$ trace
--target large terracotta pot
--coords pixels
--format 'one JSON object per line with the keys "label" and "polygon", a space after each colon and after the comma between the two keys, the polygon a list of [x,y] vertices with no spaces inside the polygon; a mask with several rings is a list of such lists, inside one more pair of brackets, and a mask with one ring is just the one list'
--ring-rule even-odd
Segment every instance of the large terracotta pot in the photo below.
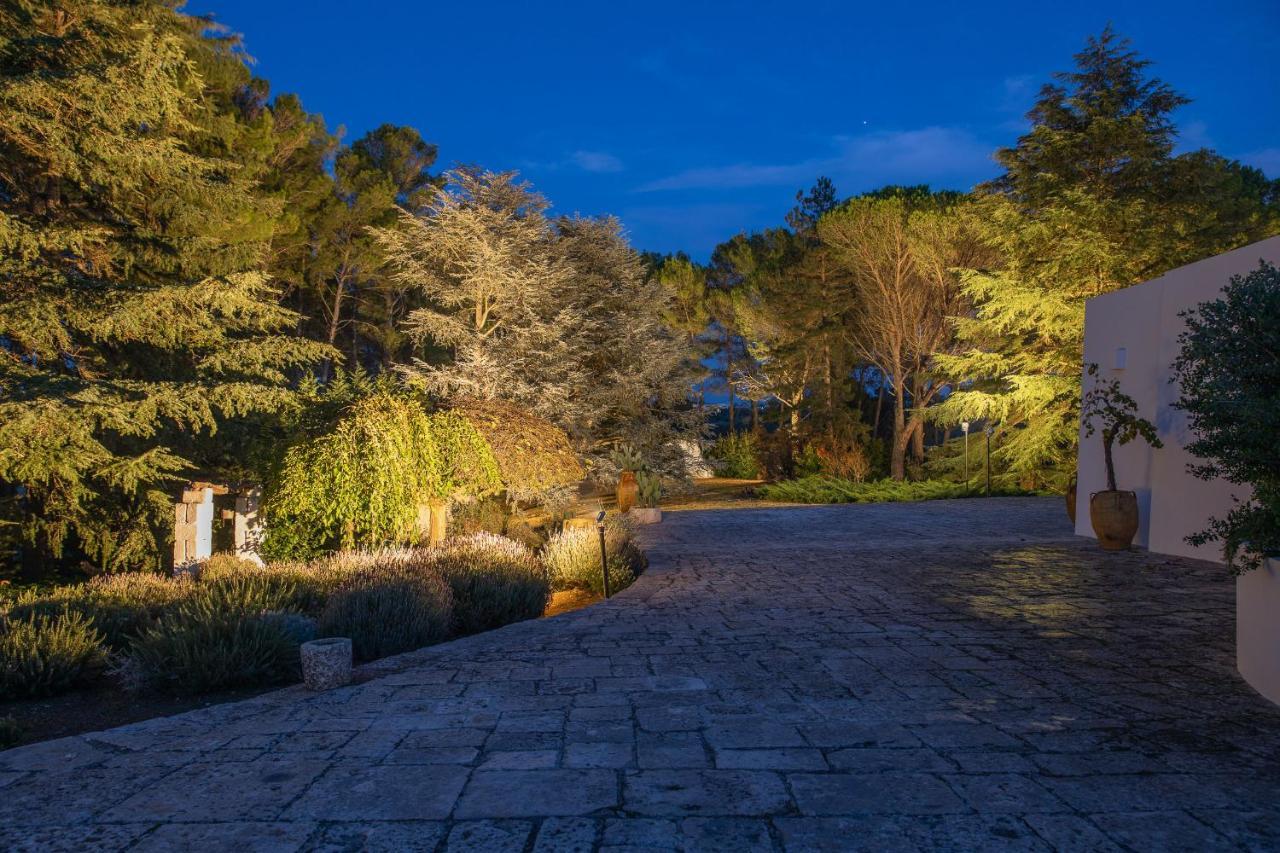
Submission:
{"label": "large terracotta pot", "polygon": [[1118,490],[1093,493],[1090,499],[1090,515],[1092,526],[1102,548],[1106,550],[1128,550],[1139,527],[1139,520],[1137,500],[1135,492]]}
{"label": "large terracotta pot", "polygon": [[616,493],[619,513],[624,513],[631,509],[638,497],[638,487],[634,472],[627,470],[621,472]]}
{"label": "large terracotta pot", "polygon": [[1077,514],[1077,498],[1078,492],[1076,480],[1073,478],[1065,495],[1067,513],[1073,526],[1075,525]]}

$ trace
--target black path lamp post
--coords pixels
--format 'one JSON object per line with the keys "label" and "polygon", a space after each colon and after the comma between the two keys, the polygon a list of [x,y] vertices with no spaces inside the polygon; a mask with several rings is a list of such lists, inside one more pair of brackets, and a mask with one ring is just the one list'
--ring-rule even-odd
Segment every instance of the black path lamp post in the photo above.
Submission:
{"label": "black path lamp post", "polygon": [[970,426],[970,422],[966,420],[961,423],[964,439],[964,478],[966,485],[969,480],[969,464],[968,437]]}
{"label": "black path lamp post", "polygon": [[990,498],[991,490],[991,471],[990,448],[991,438],[994,433],[994,426],[988,426],[985,431],[986,439],[986,496]]}
{"label": "black path lamp post", "polygon": [[609,598],[611,593],[605,533],[605,511],[601,509],[596,518],[596,525],[598,530],[602,565],[603,589],[605,598]]}

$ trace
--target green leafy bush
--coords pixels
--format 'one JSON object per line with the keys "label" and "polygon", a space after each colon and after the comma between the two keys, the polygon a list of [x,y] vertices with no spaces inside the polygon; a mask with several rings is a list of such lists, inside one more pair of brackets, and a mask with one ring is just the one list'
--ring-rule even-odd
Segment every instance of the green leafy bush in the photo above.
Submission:
{"label": "green leafy bush", "polygon": [[52,695],[77,686],[95,673],[104,661],[102,637],[86,616],[76,612],[65,612],[55,615],[33,614],[21,619],[7,618],[0,627],[0,698],[6,699]]}
{"label": "green leafy bush", "polygon": [[795,464],[796,474],[802,477],[818,474],[858,482],[865,482],[872,469],[872,461],[868,451],[869,429],[862,423],[855,427],[849,426],[844,428],[834,436],[824,435],[807,444]]}
{"label": "green leafy bush", "polygon": [[140,572],[98,576],[84,584],[60,587],[41,594],[21,597],[9,610],[10,617],[20,619],[33,614],[51,616],[64,612],[78,613],[87,618],[102,635],[107,647],[118,650],[127,647],[131,640],[153,624],[169,609],[190,593],[194,585],[186,578],[175,579],[152,573]]}
{"label": "green leafy bush", "polygon": [[564,430],[520,407],[503,401],[470,399],[457,401],[452,411],[463,417],[483,436],[495,459],[508,500],[514,503],[556,506],[567,502],[584,476],[584,470]]}
{"label": "green leafy bush", "polygon": [[424,549],[389,549],[364,555],[346,555],[347,563],[364,563],[348,574],[330,597],[319,619],[319,635],[350,637],[356,658],[371,660],[420,648],[444,639],[450,631],[452,620],[452,595],[450,586],[432,564],[429,552]]}
{"label": "green leafy bush", "polygon": [[453,599],[453,632],[464,635],[492,629],[514,622],[538,617],[545,611],[550,594],[550,586],[545,567],[531,549],[516,541],[490,533],[478,533],[466,537],[448,540],[431,551],[431,562],[450,585]]}
{"label": "green leafy bush", "polygon": [[281,468],[270,484],[263,510],[269,526],[262,550],[269,559],[309,559],[327,551],[393,543],[408,543],[416,540],[419,505],[460,495],[482,496],[501,492],[502,480],[497,463],[484,437],[464,416],[448,412],[429,415],[414,396],[383,391],[355,402],[329,433],[296,444],[286,452]]}
{"label": "green leafy bush", "polygon": [[243,575],[218,578],[200,583],[194,591],[133,643],[128,658],[131,679],[154,686],[172,686],[188,692],[198,693],[234,687],[272,684],[298,677],[298,642],[275,614],[288,608],[295,591],[287,584],[265,578]]}
{"label": "green leafy bush", "polygon": [[735,433],[726,436],[714,443],[707,453],[707,458],[712,460],[719,475],[727,478],[740,479],[758,479],[762,471],[755,437],[749,433]]}
{"label": "green leafy bush", "polygon": [[1185,314],[1187,330],[1180,336],[1181,351],[1173,366],[1182,394],[1176,406],[1186,412],[1195,439],[1187,449],[1202,461],[1189,469],[1202,480],[1220,478],[1252,488],[1248,500],[1237,500],[1225,516],[1210,518],[1207,528],[1186,538],[1189,543],[1198,546],[1220,541],[1227,564],[1237,573],[1258,568],[1263,558],[1280,556],[1280,455],[1276,450],[1280,424],[1280,291],[1280,269],[1265,262],[1247,276],[1233,276],[1219,300],[1203,303]]}
{"label": "green leafy bush", "polygon": [[[985,486],[934,480],[913,482],[886,480],[865,483],[818,475],[761,486],[756,492],[759,497],[771,501],[814,504],[851,503],[904,502],[985,496]],[[992,494],[998,496],[1023,495],[1029,492],[1007,488],[993,488]]]}
{"label": "green leafy bush", "polygon": [[[598,594],[603,594],[603,576],[598,532],[593,529],[567,528],[552,536],[542,551],[542,556],[553,590],[586,589]],[[611,589],[616,592],[632,584],[645,565],[644,555],[635,544],[628,526],[614,516],[606,522],[606,543]]]}

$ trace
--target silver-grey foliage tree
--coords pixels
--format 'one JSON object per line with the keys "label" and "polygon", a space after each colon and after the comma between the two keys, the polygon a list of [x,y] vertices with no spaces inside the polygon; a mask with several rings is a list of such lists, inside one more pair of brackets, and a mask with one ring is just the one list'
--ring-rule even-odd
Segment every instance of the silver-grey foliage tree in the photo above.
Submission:
{"label": "silver-grey foliage tree", "polygon": [[657,467],[680,474],[679,440],[695,437],[702,421],[688,399],[696,365],[686,336],[667,327],[663,318],[669,296],[656,278],[649,275],[614,218],[549,218],[546,200],[514,174],[461,169],[446,174],[447,184],[422,211],[404,213],[398,226],[375,231],[396,280],[420,290],[428,305],[409,314],[405,329],[421,344],[445,349],[446,359],[418,360],[404,368],[410,379],[441,398],[503,399],[520,405],[564,428],[583,455],[605,466],[609,449],[626,442],[643,449]]}

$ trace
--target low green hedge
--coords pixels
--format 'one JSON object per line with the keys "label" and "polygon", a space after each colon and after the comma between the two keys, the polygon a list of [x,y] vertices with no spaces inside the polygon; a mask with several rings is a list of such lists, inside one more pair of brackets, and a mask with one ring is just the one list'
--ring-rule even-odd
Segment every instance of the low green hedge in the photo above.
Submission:
{"label": "low green hedge", "polygon": [[[858,482],[821,475],[815,475],[792,480],[784,481],[759,487],[756,491],[758,497],[772,501],[811,504],[901,502],[980,497],[986,496],[985,486],[936,480],[928,480],[912,482],[886,479],[872,482]],[[995,496],[1011,496],[1032,494],[1021,490],[993,487],[991,494]]]}

